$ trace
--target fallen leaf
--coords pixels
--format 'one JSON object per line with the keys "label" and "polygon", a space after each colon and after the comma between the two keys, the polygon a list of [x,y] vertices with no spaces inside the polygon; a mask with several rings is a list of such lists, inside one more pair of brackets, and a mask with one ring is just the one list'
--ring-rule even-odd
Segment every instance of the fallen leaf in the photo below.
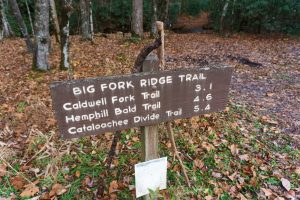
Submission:
{"label": "fallen leaf", "polygon": [[212,200],[214,198],[210,195],[204,197],[205,199],[206,200]]}
{"label": "fallen leaf", "polygon": [[281,178],[281,182],[283,187],[288,191],[290,191],[291,187],[290,181],[284,178]]}
{"label": "fallen leaf", "polygon": [[7,144],[1,141],[0,142],[0,147],[8,146],[7,145]]}
{"label": "fallen leaf", "polygon": [[111,182],[109,188],[109,194],[113,193],[114,192],[118,189],[118,185],[117,180],[116,182],[115,180]]}
{"label": "fallen leaf", "polygon": [[39,180],[37,180],[33,181],[33,182],[28,184],[23,187],[25,188],[32,187],[34,184],[34,186],[38,184],[39,182]]}
{"label": "fallen leaf", "polygon": [[277,125],[278,125],[278,121],[272,120],[267,120],[266,122],[270,124]]}
{"label": "fallen leaf", "polygon": [[295,172],[296,174],[300,175],[300,167],[296,167]]}
{"label": "fallen leaf", "polygon": [[178,125],[180,124],[182,120],[181,119],[178,119],[174,120],[174,122],[177,126]]}
{"label": "fallen leaf", "polygon": [[59,196],[65,193],[67,190],[63,185],[56,183],[58,184],[55,184],[53,185],[51,190],[49,194],[50,197],[52,197],[56,195]]}
{"label": "fallen leaf", "polygon": [[204,162],[201,160],[197,158],[193,161],[195,170],[196,168],[201,169],[204,167]]}
{"label": "fallen leaf", "polygon": [[237,193],[237,187],[236,186],[232,186],[229,191],[231,195],[233,195]]}
{"label": "fallen leaf", "polygon": [[296,193],[292,190],[289,191],[285,193],[285,197],[288,199],[295,200]]}
{"label": "fallen leaf", "polygon": [[205,119],[206,118],[208,118],[212,115],[210,114],[204,114]]}
{"label": "fallen leaf", "polygon": [[249,166],[245,166],[243,168],[243,172],[246,174],[250,174],[248,175],[253,174],[253,167]]}
{"label": "fallen leaf", "polygon": [[32,198],[28,199],[29,200],[42,200],[41,196],[42,197],[41,195],[37,196],[36,196]]}
{"label": "fallen leaf", "polygon": [[255,166],[254,165],[251,167],[253,178],[257,177],[257,174],[255,170]]}
{"label": "fallen leaf", "polygon": [[216,139],[214,140],[213,141],[213,145],[216,147],[220,146],[221,144],[225,144],[228,142],[226,140]]}
{"label": "fallen leaf", "polygon": [[171,142],[167,142],[166,144],[167,148],[171,148],[172,146]]}
{"label": "fallen leaf", "polygon": [[249,161],[249,155],[247,154],[242,154],[244,155],[240,155],[239,158],[244,161]]}
{"label": "fallen leaf", "polygon": [[268,92],[267,95],[268,97],[272,97],[275,93]]}
{"label": "fallen leaf", "polygon": [[16,190],[19,190],[23,188],[25,184],[24,183],[24,179],[21,177],[18,176],[10,178],[10,182],[14,187]]}
{"label": "fallen leaf", "polygon": [[6,168],[7,170],[7,166],[4,164],[0,164],[0,177],[2,177],[6,175],[7,171]]}
{"label": "fallen leaf", "polygon": [[172,166],[173,165],[169,162],[167,162],[167,169],[170,169]]}
{"label": "fallen leaf", "polygon": [[254,187],[256,187],[258,183],[257,182],[257,178],[253,177],[252,177],[249,182],[251,186],[252,185]]}
{"label": "fallen leaf", "polygon": [[247,199],[243,194],[239,193],[238,198],[239,196],[240,200],[247,200]]}
{"label": "fallen leaf", "polygon": [[111,132],[105,132],[104,135],[107,140],[110,140],[112,135],[114,134]]}
{"label": "fallen leaf", "polygon": [[128,188],[130,191],[134,190],[135,189],[135,185],[129,185]]}
{"label": "fallen leaf", "polygon": [[39,188],[34,185],[28,187],[19,195],[22,197],[31,197],[37,193],[39,192]]}
{"label": "fallen leaf", "polygon": [[177,165],[174,165],[172,170],[177,172],[181,170],[181,168],[179,164],[175,164]]}
{"label": "fallen leaf", "polygon": [[215,178],[222,178],[222,174],[220,173],[212,172],[212,176]]}
{"label": "fallen leaf", "polygon": [[268,118],[267,116],[262,116],[261,119],[262,122],[264,122],[269,119]]}
{"label": "fallen leaf", "polygon": [[216,187],[216,189],[215,187],[213,191],[215,195],[219,196],[224,192],[223,189],[222,189],[218,187]]}
{"label": "fallen leaf", "polygon": [[46,122],[47,125],[50,126],[54,126],[55,125],[57,121],[53,118],[48,118]]}
{"label": "fallen leaf", "polygon": [[75,173],[75,175],[78,179],[79,178],[81,174],[80,171],[77,170]]}
{"label": "fallen leaf", "polygon": [[135,142],[139,141],[139,137],[134,136],[133,138],[132,136],[132,140]]}
{"label": "fallen leaf", "polygon": [[237,129],[238,126],[237,122],[235,122],[231,123],[232,130],[233,129]]}
{"label": "fallen leaf", "polygon": [[40,169],[38,168],[30,168],[29,171],[34,172],[36,174],[40,172]]}
{"label": "fallen leaf", "polygon": [[261,189],[264,193],[266,197],[267,195],[267,197],[272,195],[273,193],[270,189],[262,188]]}
{"label": "fallen leaf", "polygon": [[264,171],[267,171],[268,170],[268,166],[264,165],[261,165],[259,168]]}
{"label": "fallen leaf", "polygon": [[208,152],[214,149],[214,147],[210,144],[206,142],[203,142],[202,145],[202,147],[206,149]]}
{"label": "fallen leaf", "polygon": [[230,110],[230,107],[226,107],[224,111],[227,112],[231,111]]}
{"label": "fallen leaf", "polygon": [[235,172],[231,175],[227,177],[232,181],[234,180],[237,174],[237,172]]}
{"label": "fallen leaf", "polygon": [[86,176],[81,182],[81,183],[84,187],[89,185],[89,184],[91,181],[90,177],[88,176]]}
{"label": "fallen leaf", "polygon": [[233,156],[237,155],[239,151],[237,147],[237,145],[233,144],[231,146],[230,144],[230,149],[231,153]]}
{"label": "fallen leaf", "polygon": [[270,177],[268,176],[266,176],[259,174],[259,176],[261,179],[265,179]]}
{"label": "fallen leaf", "polygon": [[277,178],[278,179],[284,178],[282,177],[284,176],[280,173],[281,172],[276,170],[274,171],[273,172],[273,176]]}
{"label": "fallen leaf", "polygon": [[240,184],[244,184],[245,181],[243,177],[239,175],[238,177],[238,181]]}
{"label": "fallen leaf", "polygon": [[114,194],[110,194],[109,197],[110,200],[117,200],[117,195],[113,193]]}

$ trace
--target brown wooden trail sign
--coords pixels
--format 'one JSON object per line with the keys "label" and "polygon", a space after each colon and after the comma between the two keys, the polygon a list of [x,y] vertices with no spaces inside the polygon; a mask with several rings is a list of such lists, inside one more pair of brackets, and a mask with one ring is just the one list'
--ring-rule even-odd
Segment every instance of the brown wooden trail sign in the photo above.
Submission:
{"label": "brown wooden trail sign", "polygon": [[220,111],[224,109],[227,102],[227,97],[233,68],[223,65],[217,66],[208,66],[204,68],[198,67],[165,71],[106,77],[81,79],[77,80],[58,82],[51,83],[51,92],[58,125],[60,133],[63,138],[75,138],[87,135],[97,134],[110,131],[114,131],[136,127],[155,124],[181,118],[186,118],[202,114]]}

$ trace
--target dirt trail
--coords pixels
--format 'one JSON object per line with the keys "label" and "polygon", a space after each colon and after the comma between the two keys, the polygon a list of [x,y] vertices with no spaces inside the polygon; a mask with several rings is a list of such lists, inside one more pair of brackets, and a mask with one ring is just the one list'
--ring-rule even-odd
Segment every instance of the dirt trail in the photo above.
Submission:
{"label": "dirt trail", "polygon": [[[188,67],[191,63],[195,62],[201,65],[217,63],[226,63],[235,67],[235,71],[232,79],[231,90],[231,98],[232,102],[244,105],[263,115],[268,115],[276,119],[284,132],[295,134],[300,134],[300,42],[289,38],[268,38],[247,36],[233,36],[229,38],[223,38],[218,36],[202,34],[188,34],[184,35],[169,35],[167,54],[169,55],[168,60],[169,69],[180,64]],[[254,66],[236,59],[231,58],[236,57],[253,62],[258,63],[258,66]]]}

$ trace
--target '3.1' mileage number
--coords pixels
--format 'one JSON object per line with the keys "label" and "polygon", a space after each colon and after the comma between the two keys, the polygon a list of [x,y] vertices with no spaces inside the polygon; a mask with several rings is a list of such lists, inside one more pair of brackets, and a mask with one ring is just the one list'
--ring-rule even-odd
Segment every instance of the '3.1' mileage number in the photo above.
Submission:
{"label": "'3.1' mileage number", "polygon": [[[206,92],[205,91],[206,89],[201,87],[200,83],[199,85],[198,83],[195,87],[195,91],[197,96],[195,97],[193,101],[195,105],[194,106],[194,112],[199,112],[200,110],[203,111],[203,110],[208,111],[210,110],[210,106],[209,102],[208,105],[207,103],[204,109],[203,108],[201,109],[200,105],[199,105],[202,99],[203,102],[211,101],[213,98],[211,93],[206,94],[205,98],[203,99],[199,98],[201,97],[199,93],[202,91]],[[209,90],[212,90],[212,83],[210,83],[209,86]]]}

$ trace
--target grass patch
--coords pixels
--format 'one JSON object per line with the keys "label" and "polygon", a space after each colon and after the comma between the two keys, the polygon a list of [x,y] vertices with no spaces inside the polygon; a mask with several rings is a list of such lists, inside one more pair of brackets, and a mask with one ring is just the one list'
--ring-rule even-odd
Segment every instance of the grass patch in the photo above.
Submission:
{"label": "grass patch", "polygon": [[[285,169],[287,165],[296,166],[300,158],[299,150],[295,148],[290,137],[276,132],[276,127],[269,124],[265,124],[242,107],[231,105],[229,111],[204,117],[191,121],[185,120],[177,121],[174,129],[176,143],[192,184],[191,188],[187,187],[178,160],[172,161],[168,138],[164,128],[160,127],[161,131],[159,149],[161,157],[168,156],[169,168],[167,173],[168,189],[160,193],[171,199],[188,199],[192,198],[203,199],[209,195],[215,198],[224,199],[234,199],[237,197],[230,191],[233,187],[249,199],[257,199],[261,187],[267,187],[271,185],[278,188],[275,192],[280,192],[281,182],[272,172],[277,171],[291,182],[292,189],[300,186],[299,180],[300,176],[290,169]],[[109,140],[104,137],[97,139],[89,137],[83,137],[72,143],[71,152],[60,157],[59,170],[56,177],[46,177],[40,180],[40,186],[50,190],[56,182],[68,187],[66,193],[58,198],[66,200],[73,199],[93,199],[93,194],[97,191],[102,179],[107,198],[113,198],[113,194],[119,199],[133,199],[134,173],[134,165],[141,160],[141,148],[140,133],[133,128],[123,132],[117,148],[118,154],[114,157],[113,168],[108,171],[105,162],[109,148],[102,147]],[[48,141],[49,135],[37,135],[28,146],[28,151],[31,155],[41,149]],[[6,197],[13,193],[18,194],[10,184],[8,178],[4,177],[0,186],[0,195]],[[42,170],[54,161],[52,157],[32,160],[32,166]],[[118,188],[116,192],[108,193],[111,181],[117,181]],[[192,126],[201,125],[195,134],[190,134],[190,122]],[[94,182],[89,186],[83,184],[87,177]],[[230,148],[234,143],[238,153],[234,155]],[[247,155],[244,160],[239,157],[242,155]],[[198,158],[198,164],[193,163]],[[23,166],[16,166],[17,170]],[[266,167],[262,171],[260,167]]]}

